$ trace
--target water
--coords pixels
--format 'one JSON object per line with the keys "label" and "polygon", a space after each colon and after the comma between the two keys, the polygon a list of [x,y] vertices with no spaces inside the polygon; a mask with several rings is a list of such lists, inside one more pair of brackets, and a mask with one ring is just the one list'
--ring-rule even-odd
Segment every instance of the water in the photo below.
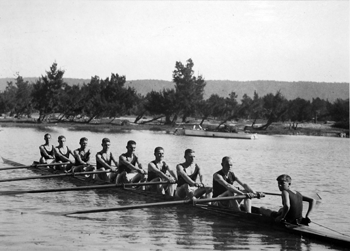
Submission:
{"label": "water", "polygon": [[[71,217],[61,216],[60,213],[84,209],[110,207],[139,203],[155,202],[150,198],[127,193],[105,191],[77,191],[57,193],[27,194],[12,196],[0,196],[0,250],[166,250],[327,250],[336,248],[274,231],[254,224],[242,222],[237,219],[213,215],[194,209],[190,206],[150,208],[82,215]],[[196,161],[201,166],[207,185],[211,184],[212,174],[220,169],[221,158],[226,155],[233,156],[235,163],[234,171],[238,177],[256,190],[261,191],[279,193],[275,178],[282,173],[287,173],[293,178],[292,188],[313,197],[318,193],[322,198],[322,202],[315,208],[310,217],[314,222],[350,236],[350,190],[349,186],[350,168],[350,144],[349,139],[300,136],[259,136],[259,140],[218,139],[177,136],[161,132],[135,131],[119,133],[79,131],[57,127],[35,128],[18,128],[4,127],[0,132],[0,156],[27,164],[39,158],[38,146],[42,144],[44,134],[49,131],[56,144],[58,135],[66,135],[67,145],[73,149],[77,148],[80,137],[87,137],[93,154],[101,149],[101,141],[103,137],[110,137],[112,152],[117,156],[126,151],[126,142],[131,139],[137,141],[137,151],[144,168],[153,158],[153,149],[158,146],[164,146],[167,161],[171,168],[184,160],[183,156],[185,148],[193,148],[196,152]],[[0,183],[2,191],[24,189],[42,189],[73,186],[64,180],[48,179]],[[278,196],[267,196],[263,199],[252,201],[256,205],[278,209],[281,202]],[[17,170],[0,171],[1,179],[23,176],[34,176],[33,172],[21,169]],[[0,168],[8,166],[0,162]]]}

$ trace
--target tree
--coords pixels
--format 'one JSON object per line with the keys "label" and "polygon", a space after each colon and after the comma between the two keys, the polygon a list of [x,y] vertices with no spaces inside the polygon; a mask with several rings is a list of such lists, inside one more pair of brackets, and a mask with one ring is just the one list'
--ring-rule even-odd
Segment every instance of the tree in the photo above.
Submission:
{"label": "tree", "polygon": [[329,111],[328,106],[329,108],[330,104],[329,102],[324,100],[317,97],[318,98],[312,99],[311,106],[312,104],[312,112],[314,116],[314,121],[316,124],[318,120],[321,119],[327,119],[327,118],[329,115]]}
{"label": "tree", "polygon": [[1,104],[0,102],[2,112],[6,113],[9,112],[11,117],[12,116],[15,114],[16,100],[17,87],[12,82],[7,82],[7,86],[1,96]]}
{"label": "tree", "polygon": [[[175,90],[171,89],[164,89],[160,92],[152,91],[151,92],[147,94],[146,98],[145,109],[152,115],[161,115],[165,116],[165,124],[171,124],[175,121],[170,118],[175,114],[177,110],[176,105],[177,102]],[[157,119],[160,118],[159,116]]]}
{"label": "tree", "polygon": [[199,125],[202,125],[205,119],[206,119],[210,116],[217,117],[222,117],[225,111],[225,99],[222,97],[220,97],[216,94],[212,94],[207,100],[203,101],[200,102],[198,106],[198,111],[202,116],[202,120]]}
{"label": "tree", "polygon": [[338,127],[346,129],[349,129],[349,99],[345,100],[339,99],[338,98],[330,108],[330,112],[333,120],[337,121],[336,126]]}
{"label": "tree", "polygon": [[274,122],[276,122],[288,111],[289,107],[288,102],[285,98],[281,93],[279,90],[275,95],[271,94],[268,94],[263,97],[263,105],[265,116],[267,120],[266,124],[260,127],[258,129],[265,130]]}
{"label": "tree", "polygon": [[225,117],[225,118],[217,127],[217,129],[219,129],[221,125],[225,124],[226,122],[236,118],[237,120],[238,114],[238,106],[237,97],[238,97],[235,92],[231,92],[229,95],[229,97],[225,99],[225,107],[223,111],[222,111]]}
{"label": "tree", "polygon": [[127,88],[124,87],[126,80],[125,76],[120,76],[117,74],[111,74],[111,77],[104,80],[100,80],[99,76],[92,77],[90,83],[84,86],[83,88],[86,93],[86,104],[84,110],[84,112],[89,118],[87,122],[89,122],[93,119],[98,116],[107,116],[112,118],[112,122],[116,116],[124,115],[128,113],[138,101],[138,97],[134,89],[129,87]]}
{"label": "tree", "polygon": [[42,76],[33,86],[32,99],[33,97],[33,105],[36,110],[38,110],[40,115],[38,121],[41,122],[45,120],[47,116],[55,112],[59,112],[60,105],[62,101],[62,96],[64,95],[64,91],[67,85],[63,80],[64,71],[57,68],[57,63],[53,63],[49,71],[46,71],[46,76]]}
{"label": "tree", "polygon": [[187,117],[195,114],[195,112],[198,108],[198,106],[203,99],[204,89],[206,83],[202,76],[195,77],[193,69],[194,64],[191,59],[188,59],[185,67],[181,62],[176,62],[175,69],[173,72],[173,81],[175,84],[175,88],[178,112],[182,112],[182,121],[185,122]]}
{"label": "tree", "polygon": [[23,115],[30,117],[33,110],[32,103],[32,97],[31,95],[33,87],[28,81],[24,81],[24,80],[19,74],[16,79],[17,92],[16,93],[15,97],[16,101],[15,106],[15,112],[17,117],[19,117]]}

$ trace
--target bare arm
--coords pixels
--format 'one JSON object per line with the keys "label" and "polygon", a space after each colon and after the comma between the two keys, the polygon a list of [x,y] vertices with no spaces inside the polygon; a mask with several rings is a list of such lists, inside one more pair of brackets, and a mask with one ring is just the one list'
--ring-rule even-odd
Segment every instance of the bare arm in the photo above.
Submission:
{"label": "bare arm", "polygon": [[199,186],[199,184],[194,181],[188,176],[186,172],[184,172],[183,167],[181,164],[178,164],[176,167],[178,175],[180,175],[185,181],[187,183],[191,186]]}
{"label": "bare arm", "polygon": [[76,165],[77,164],[87,165],[90,159],[90,150],[88,150],[86,154],[87,154],[87,160],[86,162],[82,160],[78,150],[79,149],[75,150],[74,149],[73,154],[74,156],[77,161]]}
{"label": "bare arm", "polygon": [[175,183],[177,181],[177,177],[174,171],[170,169],[168,165],[166,163],[166,166],[167,170],[172,177],[173,177]]}
{"label": "bare arm", "polygon": [[152,172],[156,173],[157,176],[172,183],[176,181],[171,177],[168,176],[159,170],[153,162],[150,162],[148,165],[148,171],[152,171]]}
{"label": "bare arm", "polygon": [[251,193],[256,193],[248,184],[244,183],[237,177],[236,178],[237,183],[238,183],[244,188],[246,192]]}
{"label": "bare arm", "polygon": [[132,170],[134,170],[140,173],[146,173],[146,171],[142,169],[142,165],[139,163],[138,158],[135,154],[134,157],[135,159],[136,157],[136,160],[135,165],[131,164],[127,159],[126,156],[122,155],[119,157],[119,161],[121,165],[124,165],[128,167]]}
{"label": "bare arm", "polygon": [[222,176],[217,174],[216,172],[213,176],[213,179],[217,181],[220,184],[226,188],[227,190],[232,192],[235,193],[243,195],[244,193],[236,188],[232,185],[224,180]]}
{"label": "bare arm", "polygon": [[305,218],[309,218],[308,217],[312,210],[315,204],[316,203],[314,199],[306,196],[303,196],[303,201],[305,201],[309,203],[309,206],[307,212],[305,216]]}
{"label": "bare arm", "polygon": [[105,161],[102,157],[101,153],[97,153],[96,156],[96,162],[97,162],[102,165],[105,169],[108,169],[114,171],[116,170],[116,167],[114,167],[105,162]]}
{"label": "bare arm", "polygon": [[[54,155],[55,151],[53,151],[53,155],[49,155],[46,150],[44,146],[43,145],[39,147],[41,153],[45,158],[50,159],[54,159]],[[53,148],[53,146],[50,147]]]}
{"label": "bare arm", "polygon": [[[54,148],[54,152],[55,156],[57,156],[62,160],[65,162],[71,162],[71,160],[60,153],[60,151],[56,148]],[[73,154],[72,153],[67,146],[67,150],[69,154]]]}
{"label": "bare arm", "polygon": [[281,216],[280,214],[275,220],[278,222],[285,218],[288,213],[290,209],[290,201],[289,194],[288,192],[284,190],[281,195],[282,195],[282,200],[283,204]]}

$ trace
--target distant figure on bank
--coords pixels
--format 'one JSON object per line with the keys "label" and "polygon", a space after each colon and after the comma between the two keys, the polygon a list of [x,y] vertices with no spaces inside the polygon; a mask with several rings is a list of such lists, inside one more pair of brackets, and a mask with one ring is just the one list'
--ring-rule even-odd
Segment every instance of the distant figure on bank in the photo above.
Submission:
{"label": "distant figure on bank", "polygon": [[[103,180],[110,182],[114,182],[116,178],[117,174],[118,164],[117,160],[114,157],[112,153],[109,149],[110,149],[110,140],[107,138],[103,138],[102,141],[102,150],[96,154],[96,161],[97,171],[109,171],[111,172],[107,173],[98,174],[98,177]],[[112,166],[113,162],[115,166]]]}
{"label": "distant figure on bank", "polygon": [[[274,218],[276,222],[283,222],[281,223],[287,222],[293,224],[302,224],[306,225],[311,222],[308,217],[312,210],[315,204],[315,200],[311,198],[304,196],[300,193],[296,191],[290,189],[292,179],[288,174],[284,174],[277,177],[278,187],[281,192],[282,200],[282,208],[278,211],[274,211],[261,207],[260,211],[263,215],[270,216]],[[304,220],[302,216],[303,209],[303,200],[309,203],[308,209]]]}
{"label": "distant figure on bank", "polygon": [[[203,179],[200,167],[194,162],[195,156],[195,152],[191,149],[187,149],[184,154],[185,162],[177,165],[176,169],[178,178],[176,191],[175,195],[182,199],[192,199],[193,197],[198,198],[202,197],[204,194],[207,198],[211,198],[212,194],[212,187],[206,187],[203,183]],[[197,182],[197,178],[199,179],[199,183]]]}
{"label": "distant figure on bank", "polygon": [[[224,156],[221,163],[222,169],[217,172],[213,174],[213,197],[223,197],[239,195],[243,195],[247,194],[248,199],[244,199],[244,211],[251,213],[251,201],[249,198],[251,193],[255,193],[255,191],[248,186],[248,185],[244,183],[236,176],[232,170],[233,165],[233,161],[231,157]],[[214,204],[221,207],[226,207],[231,209],[234,211],[242,211],[240,204],[242,200],[231,200],[227,201],[219,201]],[[243,189],[241,190],[237,187],[234,186],[234,182],[237,182]]]}
{"label": "distant figure on bank", "polygon": [[55,158],[54,146],[51,143],[51,135],[47,133],[47,134],[44,135],[45,144],[44,144],[39,147],[41,158],[40,156],[39,162],[42,164],[49,164],[53,162],[54,162]]}
{"label": "distant figure on bank", "polygon": [[73,160],[72,162],[69,157],[71,156],[74,157],[73,153],[69,148],[69,147],[65,145],[66,141],[66,140],[65,136],[62,135],[58,137],[58,141],[59,145],[54,148],[55,156],[55,162],[60,163],[67,163],[69,164],[65,164],[57,166],[56,165],[56,169],[59,169],[65,172],[69,171],[71,168],[73,164]]}
{"label": "distant figure on bank", "polygon": [[90,149],[87,148],[88,144],[88,140],[86,137],[82,137],[79,142],[80,146],[81,147],[73,151],[74,156],[75,160],[74,166],[72,167],[72,171],[75,172],[81,172],[90,171],[94,171],[95,169],[90,163],[90,153],[91,155]]}
{"label": "distant figure on bank", "polygon": [[131,140],[127,142],[127,152],[123,154],[120,155],[119,159],[120,165],[118,169],[118,173],[117,184],[127,183],[131,183],[144,182],[147,180],[147,174],[146,170],[143,169],[138,157],[135,153],[136,147],[136,142],[132,140]]}
{"label": "distant figure on bank", "polygon": [[175,173],[172,171],[164,160],[164,149],[161,147],[156,147],[154,151],[155,159],[156,160],[154,160],[148,164],[148,177],[147,181],[149,182],[153,182],[166,181],[170,183],[168,184],[162,184],[155,186],[150,186],[149,190],[153,191],[157,191],[159,193],[163,194],[167,194],[174,197],[174,193],[176,185],[175,183],[177,179]]}

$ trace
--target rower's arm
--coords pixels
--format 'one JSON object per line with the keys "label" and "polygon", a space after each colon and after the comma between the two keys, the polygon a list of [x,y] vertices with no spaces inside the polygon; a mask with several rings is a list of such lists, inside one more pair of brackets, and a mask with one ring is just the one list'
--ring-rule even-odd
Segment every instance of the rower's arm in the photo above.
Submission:
{"label": "rower's arm", "polygon": [[305,218],[309,218],[308,217],[312,210],[316,202],[314,199],[306,196],[303,196],[303,201],[305,201],[309,203],[309,206],[307,212],[305,216]]}
{"label": "rower's arm", "polygon": [[237,194],[243,195],[244,193],[238,189],[236,188],[231,184],[225,181],[222,176],[216,173],[213,175],[213,179],[215,180],[227,189],[227,190]]}
{"label": "rower's arm", "polygon": [[237,183],[238,183],[244,188],[246,192],[255,193],[256,193],[248,184],[244,183],[237,177],[236,178]]}
{"label": "rower's arm", "polygon": [[114,169],[107,163],[106,163],[102,157],[103,156],[99,153],[97,154],[96,155],[96,162],[100,163],[104,168],[112,170]]}
{"label": "rower's arm", "polygon": [[198,168],[198,173],[200,184],[202,184],[202,186],[204,186],[203,181],[203,175],[202,175],[200,167],[197,165],[196,164],[196,168]]}
{"label": "rower's arm", "polygon": [[185,182],[191,186],[195,186],[196,184],[196,182],[191,179],[183,170],[183,168],[181,164],[178,164],[176,167],[178,175],[180,175],[185,181]]}
{"label": "rower's arm", "polygon": [[[71,162],[71,160],[60,153],[57,149],[58,148],[54,148],[55,155],[59,156],[60,158],[61,159],[66,162]],[[67,151],[71,153],[68,147],[67,150]]]}
{"label": "rower's arm", "polygon": [[112,162],[114,163],[115,167],[111,166],[110,166],[112,171],[116,171],[119,165],[117,160],[115,159],[113,154],[111,152],[111,156],[110,154]]}
{"label": "rower's arm", "polygon": [[[76,161],[77,163],[75,164],[86,165],[87,165],[89,160],[89,156],[87,161],[88,162],[86,162],[82,160],[78,150],[79,149],[73,151],[73,155],[77,161]],[[90,151],[89,149],[88,152]]]}
{"label": "rower's arm", "polygon": [[177,177],[174,171],[170,169],[168,165],[166,163],[166,166],[167,170],[172,177],[173,177],[175,183],[177,181]]}
{"label": "rower's arm", "polygon": [[289,193],[287,191],[283,190],[282,193],[282,199],[283,205],[282,210],[282,214],[276,218],[276,221],[280,221],[281,219],[285,219],[285,218],[287,215],[290,209],[290,202]]}
{"label": "rower's arm", "polygon": [[137,156],[133,156],[137,159],[135,164],[136,164],[140,167],[137,167],[137,166],[130,163],[124,155],[122,155],[119,157],[119,161],[121,165],[122,164],[128,167],[132,170],[135,170],[140,173],[144,173],[145,172],[142,168],[142,166],[138,161],[138,160]]}
{"label": "rower's arm", "polygon": [[152,171],[152,172],[156,173],[157,176],[161,178],[170,182],[174,182],[173,181],[171,177],[169,177],[158,169],[153,162],[150,162],[148,165],[148,171]]}
{"label": "rower's arm", "polygon": [[[46,150],[44,146],[40,146],[39,148],[41,153],[45,156],[45,158],[53,159],[54,158],[54,154],[53,155],[49,155]],[[54,153],[54,151],[52,152]]]}

